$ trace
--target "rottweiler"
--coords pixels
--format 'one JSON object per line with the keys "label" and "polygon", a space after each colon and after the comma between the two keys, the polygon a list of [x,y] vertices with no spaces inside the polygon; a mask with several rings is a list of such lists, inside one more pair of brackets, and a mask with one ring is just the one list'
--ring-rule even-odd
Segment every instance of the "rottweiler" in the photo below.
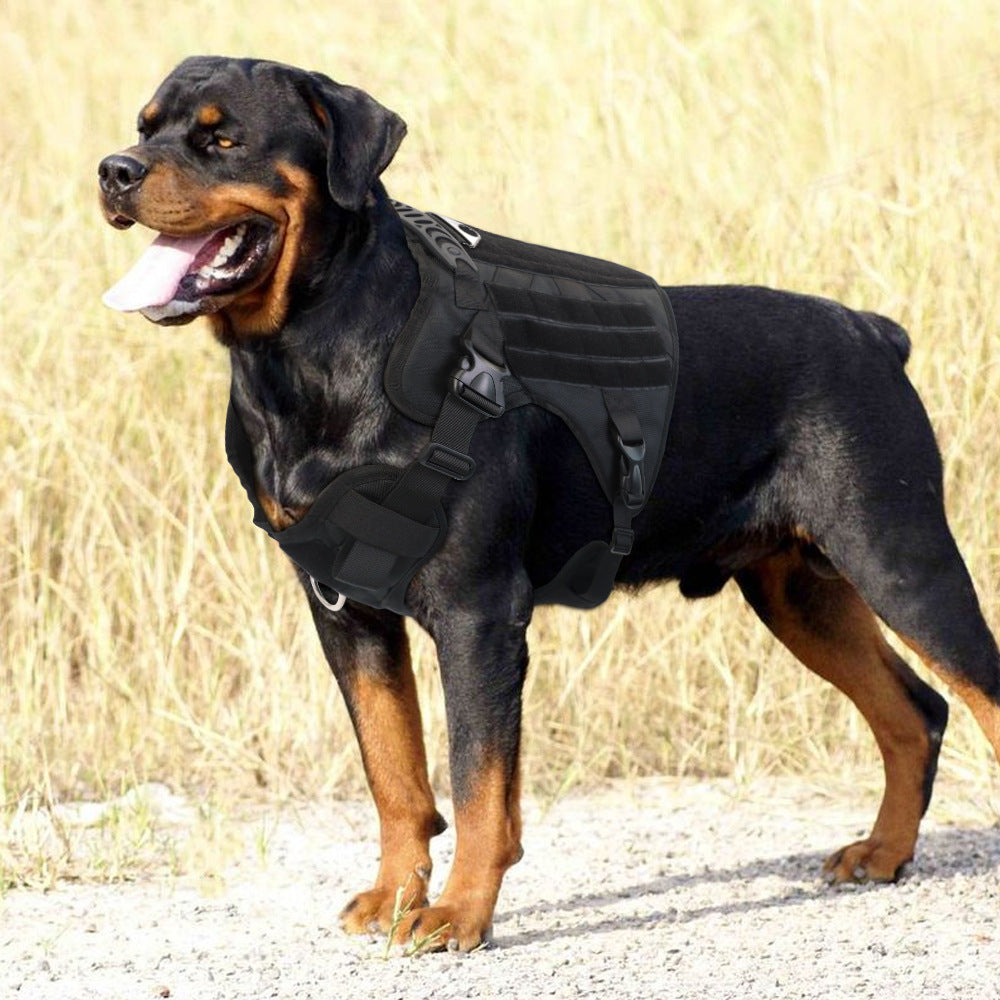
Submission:
{"label": "rottweiler", "polygon": [[[667,287],[679,334],[679,378],[666,454],[617,580],[626,589],[673,579],[688,598],[714,595],[732,578],[763,622],[806,666],[847,694],[868,721],[884,759],[885,794],[871,835],[834,853],[824,864],[829,882],[894,881],[913,856],[920,820],[929,803],[948,704],[893,651],[880,630],[879,618],[965,701],[1000,756],[1000,677],[998,650],[945,517],[940,456],[928,417],[904,370],[911,341],[893,321],[816,297],[754,286]],[[107,221],[122,229],[137,222],[161,234],[108,303],[166,325],[204,317],[232,360],[232,400],[252,443],[257,497],[276,531],[295,524],[336,474],[364,464],[406,465],[427,445],[429,430],[395,410],[382,387],[387,357],[418,296],[420,278],[399,217],[380,179],[407,130],[402,119],[362,91],[313,72],[258,59],[192,57],[172,71],[138,115],[138,142],[100,162],[100,198]],[[519,757],[522,697],[534,593],[582,544],[605,533],[607,507],[578,443],[558,416],[528,405],[479,427],[471,448],[478,472],[447,492],[448,538],[408,586],[407,604],[436,644],[445,698],[457,844],[452,867],[438,900],[429,904],[430,839],[444,828],[429,782],[416,692],[402,616],[351,602],[334,614],[306,587],[321,646],[348,705],[380,822],[381,858],[373,886],[352,898],[341,915],[346,931],[390,930],[399,889],[408,914],[394,929],[399,941],[435,934],[438,946],[470,950],[488,938],[502,876],[520,857]]]}

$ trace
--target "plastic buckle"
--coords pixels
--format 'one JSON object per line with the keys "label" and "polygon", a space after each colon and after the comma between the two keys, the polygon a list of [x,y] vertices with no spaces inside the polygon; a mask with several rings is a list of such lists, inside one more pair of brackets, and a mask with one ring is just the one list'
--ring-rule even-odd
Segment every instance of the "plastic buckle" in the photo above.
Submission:
{"label": "plastic buckle", "polygon": [[[476,471],[476,464],[473,457],[433,441],[423,448],[416,460],[425,467],[459,481],[467,480]],[[441,459],[451,459],[449,463]]]}
{"label": "plastic buckle", "polygon": [[510,370],[504,365],[496,365],[485,358],[468,342],[466,346],[468,353],[462,360],[460,369],[453,373],[453,390],[458,397],[488,417],[498,417],[505,411],[505,405],[503,386],[503,379],[510,376]]}
{"label": "plastic buckle", "polygon": [[637,510],[641,508],[645,500],[645,486],[641,464],[645,455],[645,444],[644,440],[634,443],[625,443],[619,433],[617,442],[621,455],[620,469],[622,478],[620,488],[622,499],[626,507],[631,510]]}

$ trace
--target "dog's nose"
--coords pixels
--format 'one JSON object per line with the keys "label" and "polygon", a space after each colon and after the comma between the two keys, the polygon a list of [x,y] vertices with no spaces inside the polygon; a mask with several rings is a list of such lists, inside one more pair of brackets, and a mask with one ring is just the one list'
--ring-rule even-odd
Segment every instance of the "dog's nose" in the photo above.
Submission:
{"label": "dog's nose", "polygon": [[101,190],[107,195],[119,195],[125,193],[139,184],[148,172],[148,166],[133,157],[121,154],[112,154],[100,162],[98,173]]}

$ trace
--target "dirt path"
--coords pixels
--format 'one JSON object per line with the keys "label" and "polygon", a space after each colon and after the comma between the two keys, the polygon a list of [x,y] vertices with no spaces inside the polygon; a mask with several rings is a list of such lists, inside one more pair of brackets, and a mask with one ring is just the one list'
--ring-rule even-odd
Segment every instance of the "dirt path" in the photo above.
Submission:
{"label": "dirt path", "polygon": [[[853,804],[792,782],[771,782],[735,794],[731,785],[646,781],[583,798],[566,798],[543,816],[537,807],[526,809],[525,859],[510,872],[500,900],[493,947],[468,956],[447,954],[385,960],[381,942],[345,937],[336,926],[339,907],[373,874],[376,857],[371,808],[367,803],[342,803],[283,814],[271,837],[264,865],[248,828],[246,856],[230,870],[215,896],[182,879],[113,886],[65,885],[49,893],[13,891],[0,903],[0,998],[138,1000],[167,995],[184,1000],[261,1000],[265,998],[483,998],[809,998],[872,997],[1000,999],[1000,829],[950,827],[929,815],[916,866],[899,886],[829,890],[816,876],[825,853],[862,833],[875,811],[871,796]],[[453,843],[448,832],[435,845],[439,885]]]}

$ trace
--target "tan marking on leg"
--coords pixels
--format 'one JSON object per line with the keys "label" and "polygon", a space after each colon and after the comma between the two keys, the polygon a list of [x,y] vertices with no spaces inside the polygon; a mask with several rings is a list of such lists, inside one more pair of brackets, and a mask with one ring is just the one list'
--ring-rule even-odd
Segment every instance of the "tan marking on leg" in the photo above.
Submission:
{"label": "tan marking on leg", "polygon": [[1000,763],[1000,707],[978,688],[971,684],[949,677],[941,668],[928,664],[955,692],[967,705],[993,749],[995,755]]}
{"label": "tan marking on leg", "polygon": [[433,906],[413,913],[400,926],[396,939],[403,941],[412,938],[415,942],[433,935],[432,948],[454,947],[467,952],[489,938],[495,905],[504,874],[521,856],[520,774],[518,770],[509,781],[503,761],[488,761],[481,769],[474,788],[467,799],[456,804],[456,854],[443,893]]}
{"label": "tan marking on leg", "polygon": [[381,848],[380,865],[373,889],[355,896],[340,915],[346,931],[363,934],[375,925],[388,932],[398,889],[403,888],[403,907],[425,906],[432,865],[429,850],[429,839],[443,828],[443,821],[436,811],[428,777],[419,706],[408,650],[404,650],[405,659],[391,679],[369,671],[359,670],[348,697],[360,745],[365,770],[379,816]]}
{"label": "tan marking on leg", "polygon": [[833,881],[893,880],[904,863],[911,860],[924,805],[924,781],[932,750],[925,720],[906,692],[897,671],[907,669],[888,645],[874,615],[847,580],[819,578],[808,569],[798,549],[768,558],[753,568],[767,601],[768,625],[780,641],[808,667],[847,695],[869,723],[882,755],[885,773],[885,793],[871,836],[834,854],[824,866]]}
{"label": "tan marking on leg", "polygon": [[928,669],[938,677],[965,702],[991,746],[999,763],[1000,761],[1000,707],[979,688],[956,675],[955,671],[948,668],[930,656],[920,644],[902,636],[900,638],[917,654]]}

